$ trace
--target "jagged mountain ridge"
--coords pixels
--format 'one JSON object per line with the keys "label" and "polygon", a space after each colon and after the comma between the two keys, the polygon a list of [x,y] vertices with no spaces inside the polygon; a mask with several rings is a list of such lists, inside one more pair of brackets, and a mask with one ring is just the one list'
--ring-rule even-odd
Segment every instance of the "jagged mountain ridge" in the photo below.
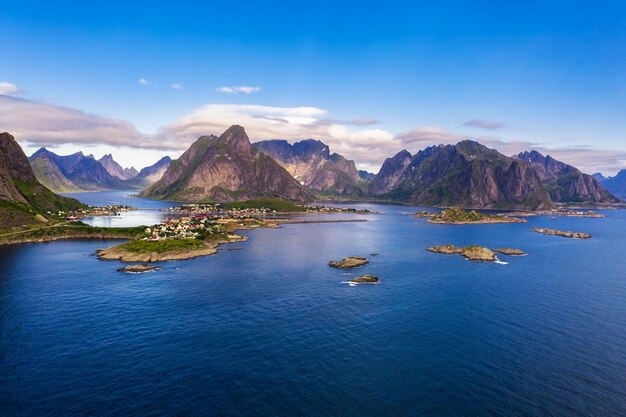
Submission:
{"label": "jagged mountain ridge", "polygon": [[[143,168],[138,174],[134,168],[123,168],[115,162],[110,154],[97,161],[92,155],[86,156],[81,152],[63,156],[58,155],[44,148],[40,148],[29,159],[32,167],[39,181],[55,192],[101,191],[112,190],[124,190],[131,189],[142,190],[157,181],[162,176],[172,159],[166,156],[151,166]],[[119,176],[132,177],[126,180],[120,178]],[[110,170],[114,171],[115,175],[111,175]],[[110,166],[108,170],[105,166]]]}
{"label": "jagged mountain ridge", "polygon": [[87,156],[80,152],[65,156],[58,155],[50,151],[45,148],[41,148],[31,156],[30,160],[34,161],[38,158],[44,157],[55,163],[60,172],[75,185],[84,190],[95,191],[123,189],[122,180],[114,177],[91,155]]}
{"label": "jagged mountain ridge", "polygon": [[213,135],[199,137],[180,158],[172,162],[161,179],[140,194],[144,197],[185,201],[238,201],[257,198],[280,198],[300,202],[310,201],[311,197],[301,185],[282,167],[273,159],[257,149],[253,148],[243,127],[234,124],[219,137]]}
{"label": "jagged mountain ridge", "polygon": [[331,154],[329,146],[319,140],[307,139],[290,144],[287,140],[267,140],[254,143],[253,147],[262,151],[274,159],[282,166],[297,180],[307,188],[321,193],[342,195],[358,193],[363,194],[363,190],[360,186],[360,177],[354,162],[336,153]]}
{"label": "jagged mountain ridge", "polygon": [[494,150],[473,141],[466,140],[454,145],[431,146],[412,155],[408,151],[404,150],[385,161],[380,171],[371,182],[370,189],[371,194],[383,199],[415,204],[436,205],[449,205],[482,208],[515,209],[519,208],[532,209],[552,208],[552,203],[548,194],[544,189],[538,174],[534,169],[515,159],[507,157]]}
{"label": "jagged mountain ridge", "polygon": [[113,158],[111,154],[106,154],[101,158],[97,161],[107,170],[107,172],[111,175],[121,180],[128,180],[138,175],[138,171],[134,167],[128,168],[124,168],[116,162]]}
{"label": "jagged mountain ridge", "polygon": [[172,162],[171,158],[169,156],[165,156],[152,165],[141,169],[137,175],[130,179],[124,182],[125,186],[130,189],[142,190],[157,182],[163,175]]}
{"label": "jagged mountain ridge", "polygon": [[551,198],[554,202],[565,203],[617,203],[620,201],[609,192],[594,178],[591,175],[585,174],[576,168],[553,158],[549,155],[545,156],[537,151],[533,150],[520,153],[514,157],[532,167],[536,170]]}

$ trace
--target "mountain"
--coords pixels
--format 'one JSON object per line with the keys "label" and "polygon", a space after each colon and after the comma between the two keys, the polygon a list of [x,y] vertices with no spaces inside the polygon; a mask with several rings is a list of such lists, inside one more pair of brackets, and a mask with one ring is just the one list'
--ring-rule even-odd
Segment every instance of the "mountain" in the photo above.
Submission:
{"label": "mountain", "polygon": [[550,156],[545,156],[534,150],[529,152],[523,152],[517,155],[516,158],[534,168],[538,174],[541,180],[553,201],[565,203],[616,203],[620,201],[605,189],[599,182],[590,175],[583,173],[576,168],[555,159]]}
{"label": "mountain", "polygon": [[318,140],[308,139],[291,144],[284,140],[270,140],[254,143],[253,147],[262,151],[274,159],[293,176],[296,180],[309,189],[326,194],[352,194],[356,192],[363,193],[359,185],[360,178],[354,162],[336,153],[330,153],[329,146]]}
{"label": "mountain", "polygon": [[132,178],[124,182],[128,189],[140,189],[142,190],[157,182],[163,175],[170,165],[172,160],[169,156],[165,156],[154,164],[144,168],[136,175]]}
{"label": "mountain", "polygon": [[[93,191],[124,189],[123,182],[118,178],[112,176],[101,163],[96,160],[92,155],[86,156],[81,152],[65,156],[60,156],[50,151],[45,148],[41,148],[30,157],[31,163],[36,163],[37,158],[46,158],[53,162],[61,173],[76,186],[84,190]],[[43,178],[42,178],[43,181],[49,181]]]}
{"label": "mountain", "polygon": [[358,174],[361,180],[370,181],[375,177],[375,173],[371,173],[365,170],[358,170]]}
{"label": "mountain", "polygon": [[606,178],[602,174],[598,173],[593,175],[596,180],[601,183],[604,188],[611,193],[621,199],[626,201],[626,169],[622,169],[615,176]]}
{"label": "mountain", "polygon": [[405,172],[412,160],[412,156],[407,150],[403,150],[391,158],[387,158],[384,162],[379,172],[372,180],[370,186],[370,193],[376,195],[381,195],[389,193],[394,190],[397,185],[405,178]]}
{"label": "mountain", "polygon": [[107,170],[110,175],[119,179],[123,180],[127,180],[132,178],[136,176],[138,172],[134,167],[130,168],[124,168],[119,165],[113,158],[111,154],[107,154],[97,161]]}
{"label": "mountain", "polygon": [[48,212],[55,212],[79,208],[84,206],[77,200],[58,196],[41,184],[36,178],[28,159],[19,145],[11,135],[5,132],[0,134],[0,229],[9,229],[13,227],[42,222],[46,222],[49,217]]}
{"label": "mountain", "polygon": [[160,180],[142,192],[140,196],[162,199],[186,201],[202,201],[206,200],[225,201],[238,201],[259,198],[280,198],[300,202],[310,201],[311,197],[289,173],[268,155],[252,147],[243,127],[234,124],[219,137],[213,135],[199,137],[179,159],[172,161]]}
{"label": "mountain", "polygon": [[480,208],[517,209],[539,209],[552,207],[550,197],[543,187],[538,174],[534,169],[518,160],[507,157],[474,141],[465,140],[453,145],[432,146],[412,155],[405,149],[392,158],[388,158],[370,184],[370,193],[378,198],[415,204],[436,205],[450,205]]}
{"label": "mountain", "polygon": [[30,159],[31,166],[38,181],[50,190],[57,193],[72,192],[79,192],[83,190],[77,186],[63,174],[53,160],[50,159],[49,155],[41,154],[38,158]]}

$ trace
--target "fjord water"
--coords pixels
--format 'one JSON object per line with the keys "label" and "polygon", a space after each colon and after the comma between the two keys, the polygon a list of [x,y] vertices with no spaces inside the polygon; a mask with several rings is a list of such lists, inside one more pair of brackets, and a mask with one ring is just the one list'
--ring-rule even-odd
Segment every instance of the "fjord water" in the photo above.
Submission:
{"label": "fjord water", "polygon": [[[245,232],[250,241],[229,245],[243,250],[223,250],[215,256],[162,264],[161,271],[132,275],[115,272],[121,264],[96,260],[92,252],[115,241],[72,241],[0,247],[0,314],[2,330],[0,349],[0,396],[2,415],[47,416],[163,416],[324,415],[349,416],[414,415],[599,416],[626,415],[626,228],[625,211],[607,211],[604,219],[530,217],[527,224],[447,226],[429,224],[406,214],[418,208],[381,205],[355,205],[384,212],[359,223],[301,224]],[[507,265],[468,262],[461,257],[427,253],[426,246],[444,244],[518,247],[529,253],[523,257],[500,257]],[[327,267],[328,260],[374,252],[370,265],[347,273]],[[529,232],[534,225],[588,232],[595,237],[585,242]],[[382,284],[351,287],[340,282],[364,272],[381,276]]]}

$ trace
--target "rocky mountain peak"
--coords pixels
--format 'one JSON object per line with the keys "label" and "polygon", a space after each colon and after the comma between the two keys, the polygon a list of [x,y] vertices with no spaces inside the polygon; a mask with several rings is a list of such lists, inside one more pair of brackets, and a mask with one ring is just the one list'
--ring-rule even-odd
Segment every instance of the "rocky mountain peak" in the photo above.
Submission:
{"label": "rocky mountain peak", "polygon": [[248,136],[245,131],[243,127],[239,125],[233,125],[226,130],[223,134],[218,137],[218,142],[226,144],[234,151],[248,153],[252,152],[252,147]]}
{"label": "rocky mountain peak", "polygon": [[6,160],[6,165],[12,178],[21,180],[22,181],[34,181],[35,177],[29,163],[28,159],[19,145],[13,136],[6,132],[0,134],[0,151],[4,156]]}

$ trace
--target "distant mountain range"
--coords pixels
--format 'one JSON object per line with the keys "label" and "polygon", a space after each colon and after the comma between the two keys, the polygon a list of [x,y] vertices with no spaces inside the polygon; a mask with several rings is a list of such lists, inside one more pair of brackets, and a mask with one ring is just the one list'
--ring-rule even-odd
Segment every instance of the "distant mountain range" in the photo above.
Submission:
{"label": "distant mountain range", "polygon": [[362,184],[361,178],[354,162],[336,153],[331,154],[329,146],[318,140],[308,139],[291,144],[285,140],[270,140],[253,143],[253,147],[262,151],[274,159],[290,173],[294,178],[311,191],[329,195],[366,195],[366,184]]}
{"label": "distant mountain range", "polygon": [[48,212],[66,211],[84,206],[77,200],[58,196],[48,189],[38,181],[29,163],[28,159],[19,145],[11,135],[5,132],[0,134],[0,230],[5,230],[30,224],[47,222]]}
{"label": "distant mountain range", "polygon": [[133,178],[138,175],[138,171],[134,167],[128,168],[124,168],[119,165],[113,158],[111,154],[107,154],[97,161],[107,170],[110,175],[117,178],[121,180],[127,180]]}
{"label": "distant mountain range", "polygon": [[312,196],[289,173],[272,158],[252,146],[243,127],[235,125],[231,127],[218,137],[213,135],[199,137],[180,158],[172,162],[160,180],[142,192],[140,196],[152,198],[183,201],[236,201],[260,198],[279,198],[301,202],[310,201]]}
{"label": "distant mountain range", "polygon": [[227,201],[266,197],[277,197],[301,202],[317,198],[333,198],[388,201],[424,205],[503,209],[546,209],[558,204],[595,206],[621,203],[616,195],[626,199],[626,170],[611,178],[585,174],[576,168],[533,150],[509,157],[469,139],[453,145],[432,146],[412,154],[405,150],[386,160],[377,174],[357,170],[355,162],[331,151],[329,146],[320,140],[308,139],[291,143],[285,140],[266,140],[251,144],[243,127],[234,125],[220,136],[202,136],[176,161],[166,157],[139,172],[132,168],[123,168],[108,154],[98,160],[81,152],[62,157],[42,148],[30,157],[30,161],[36,177],[49,189],[59,191],[142,189],[142,196],[160,199],[187,201]]}
{"label": "distant mountain range", "polygon": [[623,169],[614,176],[612,177],[605,177],[599,173],[594,174],[593,177],[607,190],[616,196],[622,199],[622,200],[626,200],[626,169]]}
{"label": "distant mountain range", "polygon": [[97,160],[91,155],[86,156],[81,152],[65,156],[58,155],[42,147],[29,158],[31,165],[38,180],[52,191],[59,192],[93,191],[112,190],[142,189],[157,181],[163,173],[171,161],[170,157],[165,157],[153,165],[137,172],[135,168],[122,168],[109,154]]}

